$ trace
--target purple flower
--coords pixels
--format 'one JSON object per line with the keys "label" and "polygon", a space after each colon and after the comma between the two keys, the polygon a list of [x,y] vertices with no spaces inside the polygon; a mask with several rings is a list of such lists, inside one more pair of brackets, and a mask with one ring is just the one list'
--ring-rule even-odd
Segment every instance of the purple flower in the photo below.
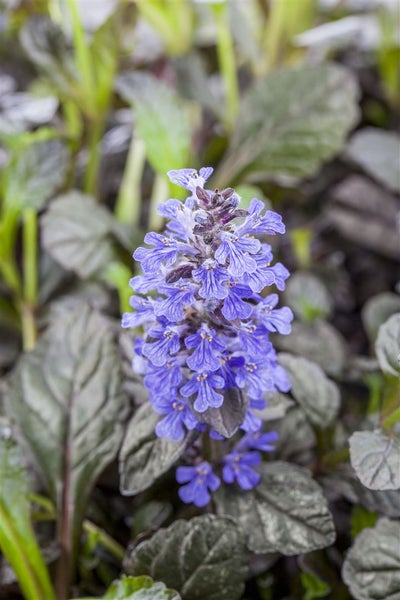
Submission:
{"label": "purple flower", "polygon": [[210,298],[225,299],[229,292],[225,283],[231,279],[225,268],[220,267],[215,259],[206,259],[198,269],[194,270],[192,274],[195,281],[202,284],[199,290],[199,295],[203,298]]}
{"label": "purple flower", "polygon": [[141,262],[142,268],[145,273],[152,273],[158,270],[164,261],[167,266],[171,266],[176,261],[178,252],[178,243],[172,238],[152,232],[145,235],[144,242],[148,244],[156,247],[152,249],[148,249],[140,247],[133,253],[133,258]]}
{"label": "purple flower", "polygon": [[172,284],[164,284],[159,286],[159,291],[163,294],[168,295],[165,299],[160,301],[155,307],[155,312],[157,316],[164,316],[171,322],[180,322],[183,318],[184,314],[183,311],[184,307],[192,304],[195,299],[195,293],[197,286],[183,279],[179,279],[178,281]]}
{"label": "purple flower", "polygon": [[235,451],[225,456],[224,460],[225,464],[223,468],[222,477],[225,483],[232,483],[236,480],[240,487],[245,490],[249,490],[255,487],[260,482],[260,475],[251,467],[258,466],[261,462],[261,455],[257,452],[248,452],[240,453]]}
{"label": "purple flower", "polygon": [[272,345],[268,338],[268,332],[265,327],[252,321],[245,323],[241,323],[238,329],[238,336],[241,343],[241,347],[245,349],[249,356],[259,356],[261,351],[266,353],[270,351]]}
{"label": "purple flower", "polygon": [[187,483],[179,489],[178,493],[182,501],[186,503],[193,503],[198,507],[202,507],[207,505],[211,498],[208,490],[216,491],[220,485],[220,479],[213,472],[210,464],[205,461],[195,467],[189,467],[183,466],[177,468],[176,477],[179,484]]}
{"label": "purple flower", "polygon": [[155,289],[162,283],[164,283],[164,279],[160,273],[156,273],[150,274],[149,273],[144,276],[136,276],[130,279],[129,284],[132,289],[137,292],[141,294],[145,294],[151,290]]}
{"label": "purple flower", "polygon": [[260,241],[256,239],[244,236],[240,237],[234,234],[227,232],[221,232],[220,237],[222,241],[215,253],[215,257],[220,264],[224,265],[228,261],[227,271],[235,278],[240,277],[246,272],[254,272],[257,268],[257,264],[254,258],[249,254],[255,254],[260,249],[261,245]]}
{"label": "purple flower", "polygon": [[223,395],[216,392],[215,389],[223,389],[224,383],[224,379],[214,373],[201,373],[199,374],[195,374],[192,379],[181,388],[180,393],[185,397],[189,397],[197,393],[197,396],[193,404],[195,410],[200,413],[205,412],[209,407],[218,408],[223,404]]}
{"label": "purple flower", "polygon": [[265,208],[264,203],[259,200],[254,198],[250,203],[248,211],[249,213],[244,222],[237,230],[238,235],[243,235],[244,233],[254,235],[258,234],[271,235],[278,233],[285,234],[285,227],[282,221],[282,217],[274,211],[267,210],[263,216],[262,213]]}
{"label": "purple flower", "polygon": [[293,319],[293,314],[289,307],[284,307],[276,310],[274,308],[278,302],[278,294],[271,294],[265,298],[261,299],[255,309],[255,313],[269,332],[278,332],[282,334],[289,334],[291,330],[291,323]]}
{"label": "purple flower", "polygon": [[171,182],[175,184],[185,188],[194,194],[197,187],[203,188],[205,183],[213,173],[213,168],[209,167],[201,168],[199,174],[195,169],[187,168],[176,170],[170,170],[167,174]]}
{"label": "purple flower", "polygon": [[165,391],[178,386],[182,379],[182,374],[180,361],[176,357],[172,357],[163,366],[157,366],[149,365],[144,379],[144,383],[151,393],[150,400],[153,397],[165,395]]}
{"label": "purple flower", "polygon": [[162,325],[157,325],[149,330],[148,334],[152,338],[157,341],[144,343],[142,350],[143,355],[147,357],[155,366],[162,366],[169,360],[170,356],[179,351],[180,347],[180,336],[176,327],[166,327]]}
{"label": "purple flower", "polygon": [[241,426],[241,429],[246,432],[257,432],[260,428],[262,424],[262,422],[260,418],[254,414],[254,412],[250,409],[248,409],[246,413],[245,418]]}
{"label": "purple flower", "polygon": [[275,390],[273,378],[271,374],[270,363],[268,356],[256,357],[246,362],[243,366],[238,369],[236,377],[237,386],[243,389],[246,388],[250,397],[258,398],[265,391],[271,391]]}
{"label": "purple flower", "polygon": [[150,299],[136,296],[130,296],[129,305],[137,311],[133,313],[124,313],[122,317],[121,326],[125,328],[134,328],[145,323],[152,322],[155,320],[154,309],[154,301]]}
{"label": "purple flower", "polygon": [[215,371],[220,367],[221,353],[227,346],[223,341],[219,340],[214,329],[210,329],[203,324],[200,328],[197,333],[189,336],[185,340],[185,344],[188,349],[194,349],[194,351],[187,359],[187,365],[194,371],[200,372],[209,371]]}
{"label": "purple flower", "polygon": [[223,315],[227,320],[242,319],[247,319],[251,314],[253,310],[252,306],[250,304],[243,300],[243,298],[251,298],[252,294],[251,290],[247,286],[234,283],[228,283],[229,294],[225,300],[221,311]]}
{"label": "purple flower", "polygon": [[185,434],[185,427],[190,430],[194,429],[197,426],[198,422],[186,402],[177,398],[170,392],[169,398],[160,399],[152,403],[154,410],[165,417],[157,423],[155,430],[157,436],[169,438],[174,441],[178,441],[182,440]]}
{"label": "purple flower", "polygon": [[169,221],[167,225],[168,230],[177,235],[186,242],[194,237],[193,232],[193,228],[195,224],[193,214],[193,212],[181,202],[175,199],[171,199],[158,206],[158,213],[168,219]]}
{"label": "purple flower", "polygon": [[264,433],[260,430],[246,434],[237,445],[236,448],[241,451],[250,449],[263,451],[266,452],[274,451],[276,447],[272,444],[279,439],[279,434],[275,431]]}

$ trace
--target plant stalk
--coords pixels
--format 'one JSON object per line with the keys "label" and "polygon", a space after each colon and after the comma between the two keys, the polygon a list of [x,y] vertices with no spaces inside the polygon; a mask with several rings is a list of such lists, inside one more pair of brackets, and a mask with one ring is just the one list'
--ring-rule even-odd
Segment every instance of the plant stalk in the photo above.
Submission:
{"label": "plant stalk", "polygon": [[146,158],[146,149],[143,141],[132,136],[123,177],[118,196],[115,208],[115,216],[120,221],[132,225],[139,226],[141,211],[141,180]]}
{"label": "plant stalk", "polygon": [[152,193],[150,201],[149,222],[149,229],[156,231],[160,229],[162,225],[163,221],[163,217],[157,213],[157,208],[159,204],[167,199],[169,187],[169,184],[164,175],[156,174],[155,179],[153,185]]}
{"label": "plant stalk", "polygon": [[37,336],[37,330],[35,318],[35,310],[37,303],[38,286],[37,245],[37,214],[34,208],[28,207],[23,210],[23,299],[21,303],[21,317],[22,323],[23,345],[25,351],[29,351],[33,350],[36,344]]}
{"label": "plant stalk", "polygon": [[235,57],[234,47],[228,20],[228,3],[215,6],[214,10],[216,18],[217,50],[218,59],[220,71],[224,82],[226,103],[226,112],[225,125],[228,131],[231,131],[235,123],[239,107],[239,90]]}

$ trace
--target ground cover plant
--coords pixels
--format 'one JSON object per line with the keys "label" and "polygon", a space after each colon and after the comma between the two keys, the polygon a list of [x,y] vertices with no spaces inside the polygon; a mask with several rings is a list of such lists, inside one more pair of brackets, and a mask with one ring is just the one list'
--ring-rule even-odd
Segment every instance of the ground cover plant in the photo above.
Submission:
{"label": "ground cover plant", "polygon": [[230,0],[226,1],[112,0],[78,0],[3,1],[0,35],[0,436],[0,597],[9,600],[125,599],[181,600],[400,600],[400,362],[399,229],[400,159],[397,17],[392,2]]}

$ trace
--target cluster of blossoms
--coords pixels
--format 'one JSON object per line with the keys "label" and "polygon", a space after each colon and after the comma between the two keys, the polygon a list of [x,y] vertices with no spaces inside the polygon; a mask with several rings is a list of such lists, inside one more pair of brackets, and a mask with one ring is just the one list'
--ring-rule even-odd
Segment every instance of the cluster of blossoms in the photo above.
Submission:
{"label": "cluster of blossoms", "polygon": [[[253,198],[247,210],[238,208],[240,199],[232,188],[212,191],[203,187],[212,173],[212,168],[203,168],[198,173],[190,168],[167,173],[171,181],[187,189],[190,194],[184,203],[172,198],[159,206],[159,213],[169,221],[164,234],[148,233],[143,241],[152,248],[138,248],[132,257],[141,263],[143,274],[132,278],[130,284],[136,294],[131,297],[130,303],[135,312],[123,314],[122,326],[132,328],[144,326],[144,335],[135,341],[134,371],[143,374],[152,407],[162,416],[156,427],[156,435],[180,442],[189,431],[200,431],[214,439],[225,440],[240,430],[245,433],[219,462],[222,479],[227,483],[237,482],[242,489],[250,489],[258,483],[260,476],[254,468],[261,462],[260,451],[271,451],[277,436],[276,432],[263,433],[261,420],[256,411],[265,408],[264,393],[270,391],[289,391],[290,385],[286,372],[277,362],[276,353],[269,339],[270,332],[289,334],[293,315],[288,307],[276,308],[278,297],[276,293],[261,295],[265,288],[275,285],[278,290],[283,290],[289,273],[281,263],[271,264],[273,257],[270,245],[261,241],[256,237],[286,232],[280,215],[265,208],[261,201]],[[177,481],[183,485],[178,492],[182,500],[204,506],[210,499],[209,490],[215,491],[221,483],[209,462],[203,461],[193,466],[177,467]]]}

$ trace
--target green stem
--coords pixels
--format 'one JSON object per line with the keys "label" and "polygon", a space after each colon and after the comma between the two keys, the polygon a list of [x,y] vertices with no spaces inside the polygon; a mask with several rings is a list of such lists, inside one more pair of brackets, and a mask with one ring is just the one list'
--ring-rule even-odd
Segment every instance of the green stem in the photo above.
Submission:
{"label": "green stem", "polygon": [[120,188],[115,208],[115,215],[117,219],[123,222],[137,226],[139,225],[141,210],[141,180],[146,158],[146,150],[144,142],[132,136],[131,140],[122,182]]}
{"label": "green stem", "polygon": [[81,22],[77,6],[76,0],[67,0],[68,7],[70,12],[73,32],[73,36],[75,52],[75,58],[77,69],[81,76],[87,102],[88,113],[93,114],[95,107],[95,84],[93,68],[91,57],[84,29]]}
{"label": "green stem", "polygon": [[125,551],[123,547],[110,536],[101,528],[92,522],[86,519],[83,523],[83,528],[87,533],[96,535],[98,539],[102,546],[106,549],[116,558],[121,561],[122,561],[125,555]]}
{"label": "green stem", "polygon": [[10,259],[0,261],[0,270],[2,274],[3,278],[5,282],[10,288],[14,293],[18,297],[21,293],[21,283],[19,273],[17,268],[13,259],[9,258]]}
{"label": "green stem", "polygon": [[35,347],[37,336],[37,331],[35,319],[35,309],[37,302],[38,281],[37,276],[38,271],[37,266],[37,215],[35,210],[29,207],[24,209],[23,214],[23,300],[21,303],[21,317],[22,323],[23,345],[25,351],[30,351]]}
{"label": "green stem", "polygon": [[214,6],[214,11],[216,16],[217,52],[220,71],[224,82],[226,102],[226,114],[225,125],[229,132],[233,128],[239,107],[239,90],[233,41],[230,30],[228,20],[228,3]]}
{"label": "green stem", "polygon": [[162,216],[157,213],[157,208],[160,203],[165,201],[168,196],[169,185],[164,175],[156,174],[155,179],[153,185],[152,193],[150,201],[149,222],[149,229],[156,231],[160,229],[162,225],[163,221]]}
{"label": "green stem", "polygon": [[395,410],[384,419],[382,423],[382,428],[384,429],[388,429],[395,425],[396,423],[400,421],[400,407],[399,407]]}
{"label": "green stem", "polygon": [[347,461],[349,460],[349,448],[345,447],[343,449],[331,452],[322,457],[322,463],[324,467],[332,467]]}
{"label": "green stem", "polygon": [[25,303],[21,303],[21,317],[22,329],[23,347],[24,351],[30,351],[34,349],[36,344],[37,338],[37,330],[35,318],[33,308]]}
{"label": "green stem", "polygon": [[66,131],[67,137],[74,141],[79,140],[82,132],[82,121],[78,106],[72,100],[68,100],[63,103],[64,123],[65,121]]}
{"label": "green stem", "polygon": [[101,141],[104,129],[104,119],[99,119],[92,123],[91,124],[89,132],[89,141],[88,145],[89,153],[89,158],[85,173],[84,184],[84,188],[85,192],[96,197],[97,192],[98,174],[101,157]]}
{"label": "green stem", "polygon": [[29,207],[24,209],[23,214],[23,264],[24,286],[24,295],[25,301],[33,306],[35,306],[37,302],[38,282],[37,255],[37,214],[35,210]]}

